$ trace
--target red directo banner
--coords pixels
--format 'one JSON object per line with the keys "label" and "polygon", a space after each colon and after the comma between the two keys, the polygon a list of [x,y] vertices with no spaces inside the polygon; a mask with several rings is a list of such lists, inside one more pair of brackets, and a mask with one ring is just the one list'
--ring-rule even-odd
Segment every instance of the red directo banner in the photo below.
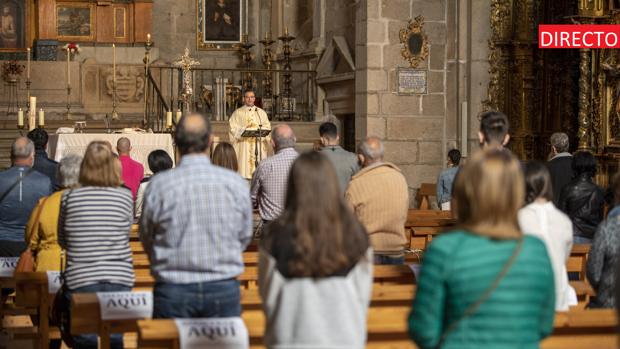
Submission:
{"label": "red directo banner", "polygon": [[585,48],[589,49],[598,48],[620,48],[620,25],[539,25],[539,31],[538,36],[539,48],[576,48],[574,49]]}

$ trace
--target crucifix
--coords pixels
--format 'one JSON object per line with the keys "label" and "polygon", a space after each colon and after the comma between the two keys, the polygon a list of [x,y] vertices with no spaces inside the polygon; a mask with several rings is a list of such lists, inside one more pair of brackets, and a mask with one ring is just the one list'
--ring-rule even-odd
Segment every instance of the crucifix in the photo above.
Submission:
{"label": "crucifix", "polygon": [[183,54],[173,65],[182,69],[183,73],[182,77],[183,79],[183,89],[181,94],[183,102],[183,110],[186,114],[191,111],[191,98],[193,94],[192,83],[192,75],[191,73],[192,67],[196,66],[201,63],[190,56],[189,48],[186,47]]}

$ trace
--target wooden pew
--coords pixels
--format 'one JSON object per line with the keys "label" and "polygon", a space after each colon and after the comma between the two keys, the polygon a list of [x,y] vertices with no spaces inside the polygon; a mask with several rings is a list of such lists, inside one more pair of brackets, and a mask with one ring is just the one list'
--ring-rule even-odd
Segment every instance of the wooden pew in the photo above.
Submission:
{"label": "wooden pew", "polygon": [[[137,330],[137,320],[119,320],[107,321],[101,320],[100,308],[98,299],[95,293],[83,293],[81,294],[74,294],[72,301],[72,322],[71,329],[73,334],[97,333],[100,336],[102,345],[101,348],[106,349],[109,345],[109,337],[111,333],[131,333]],[[405,308],[409,307],[411,303],[415,289],[414,285],[384,285],[374,284],[372,292],[372,296],[371,306],[375,308],[399,306]],[[257,311],[262,312],[261,307],[261,300],[257,288],[241,289],[241,302],[244,312],[248,312]]]}
{"label": "wooden pew", "polygon": [[456,221],[452,216],[452,211],[424,210],[409,210],[405,228],[410,237],[410,242],[408,248],[415,250],[424,250],[428,244],[432,239],[433,236],[455,225]]}
{"label": "wooden pew", "polygon": [[579,280],[584,281],[586,277],[587,259],[589,254],[591,244],[574,244],[571,253],[566,266],[569,273],[573,272],[579,274]]}
{"label": "wooden pew", "polygon": [[[617,348],[618,336],[616,332],[617,318],[614,310],[572,310],[565,313],[556,313],[553,334],[542,342],[541,349],[558,349],[562,348],[585,349],[598,348],[596,349]],[[368,314],[368,341],[367,348],[417,348],[408,338],[406,320],[410,307],[370,307]],[[139,347],[147,349],[162,348],[178,348],[178,332],[173,320],[138,320],[139,334]],[[264,348],[261,341],[265,326],[262,312],[257,310],[243,312],[242,317],[249,331],[251,348]]]}
{"label": "wooden pew", "polygon": [[430,210],[431,206],[431,202],[430,197],[436,197],[436,183],[421,183],[420,187],[416,194],[416,201],[418,204],[418,210]]}
{"label": "wooden pew", "polygon": [[591,310],[572,310],[568,312],[560,313],[556,313],[554,324],[554,331],[552,335],[541,343],[541,349],[563,349],[567,348],[582,349],[590,348],[603,349],[614,349],[618,348],[618,336],[617,332],[618,320],[614,309],[593,309]]}
{"label": "wooden pew", "polygon": [[133,319],[117,320],[102,320],[98,299],[95,293],[74,293],[72,296],[71,307],[72,305],[71,318],[71,331],[72,335],[88,334],[91,333],[98,334],[100,340],[99,345],[100,349],[110,349],[110,335],[114,333],[125,333],[137,331],[137,320]]}
{"label": "wooden pew", "polygon": [[51,327],[49,323],[49,316],[55,295],[48,292],[48,281],[46,272],[29,272],[27,273],[16,273],[14,277],[16,294],[15,301],[17,306],[28,308],[36,309],[35,315],[38,322],[33,326],[31,337],[35,340],[36,348],[47,349],[49,346],[50,339],[60,339],[60,333],[57,327]]}
{"label": "wooden pew", "polygon": [[[400,307],[370,307],[368,313],[368,343],[367,348],[380,349],[397,348],[412,349],[417,347],[408,339],[406,318],[410,310],[408,306]],[[138,345],[140,349],[169,348],[178,348],[178,333],[173,320],[167,319],[138,321],[139,333]],[[264,315],[260,309],[242,312],[242,317],[248,329],[251,348],[264,348],[262,341],[265,325]]]}

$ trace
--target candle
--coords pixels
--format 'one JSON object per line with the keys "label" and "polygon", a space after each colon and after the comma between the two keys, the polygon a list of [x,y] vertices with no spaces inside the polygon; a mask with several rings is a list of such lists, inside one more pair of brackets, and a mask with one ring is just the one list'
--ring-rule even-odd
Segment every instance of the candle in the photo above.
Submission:
{"label": "candle", "polygon": [[113,52],[113,86],[115,89],[116,83],[116,53],[115,44],[112,44]]}
{"label": "candle", "polygon": [[36,119],[36,97],[30,97],[29,113],[28,118],[28,129],[32,131],[35,127]]}
{"label": "candle", "polygon": [[30,99],[29,108],[29,112],[32,111],[36,110],[36,97],[31,96]]}
{"label": "candle", "polygon": [[171,111],[167,111],[166,114],[166,127],[168,128],[172,128],[172,113]]}
{"label": "candle", "polygon": [[23,108],[19,108],[18,112],[17,123],[20,128],[24,126],[24,113],[22,109]]}
{"label": "candle", "polygon": [[45,123],[44,118],[44,110],[41,108],[39,111],[39,124],[38,122],[39,127],[44,127]]}
{"label": "candle", "polygon": [[27,80],[31,79],[30,78],[30,57],[31,49],[29,48],[27,48]]}
{"label": "candle", "polygon": [[66,75],[67,81],[67,87],[70,87],[70,49],[68,48],[66,49],[67,57],[67,71]]}
{"label": "candle", "polygon": [[147,43],[150,43],[151,41],[151,37],[150,33],[147,33]]}
{"label": "candle", "polygon": [[289,33],[288,28],[289,27],[285,27],[285,34],[284,32],[285,35],[283,36],[288,36]]}
{"label": "candle", "polygon": [[179,110],[177,110],[176,115],[176,119],[177,125],[180,120],[182,116],[182,112]]}

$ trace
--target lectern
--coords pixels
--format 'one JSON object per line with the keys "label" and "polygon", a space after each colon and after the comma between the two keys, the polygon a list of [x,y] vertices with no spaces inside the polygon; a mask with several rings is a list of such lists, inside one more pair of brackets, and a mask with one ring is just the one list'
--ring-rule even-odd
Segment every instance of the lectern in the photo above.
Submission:
{"label": "lectern", "polygon": [[267,129],[261,129],[259,126],[259,129],[251,130],[246,130],[242,133],[241,137],[250,138],[255,138],[255,168],[258,167],[259,160],[262,160],[262,148],[261,146],[262,142],[262,138],[263,138],[270,134],[271,130]]}

